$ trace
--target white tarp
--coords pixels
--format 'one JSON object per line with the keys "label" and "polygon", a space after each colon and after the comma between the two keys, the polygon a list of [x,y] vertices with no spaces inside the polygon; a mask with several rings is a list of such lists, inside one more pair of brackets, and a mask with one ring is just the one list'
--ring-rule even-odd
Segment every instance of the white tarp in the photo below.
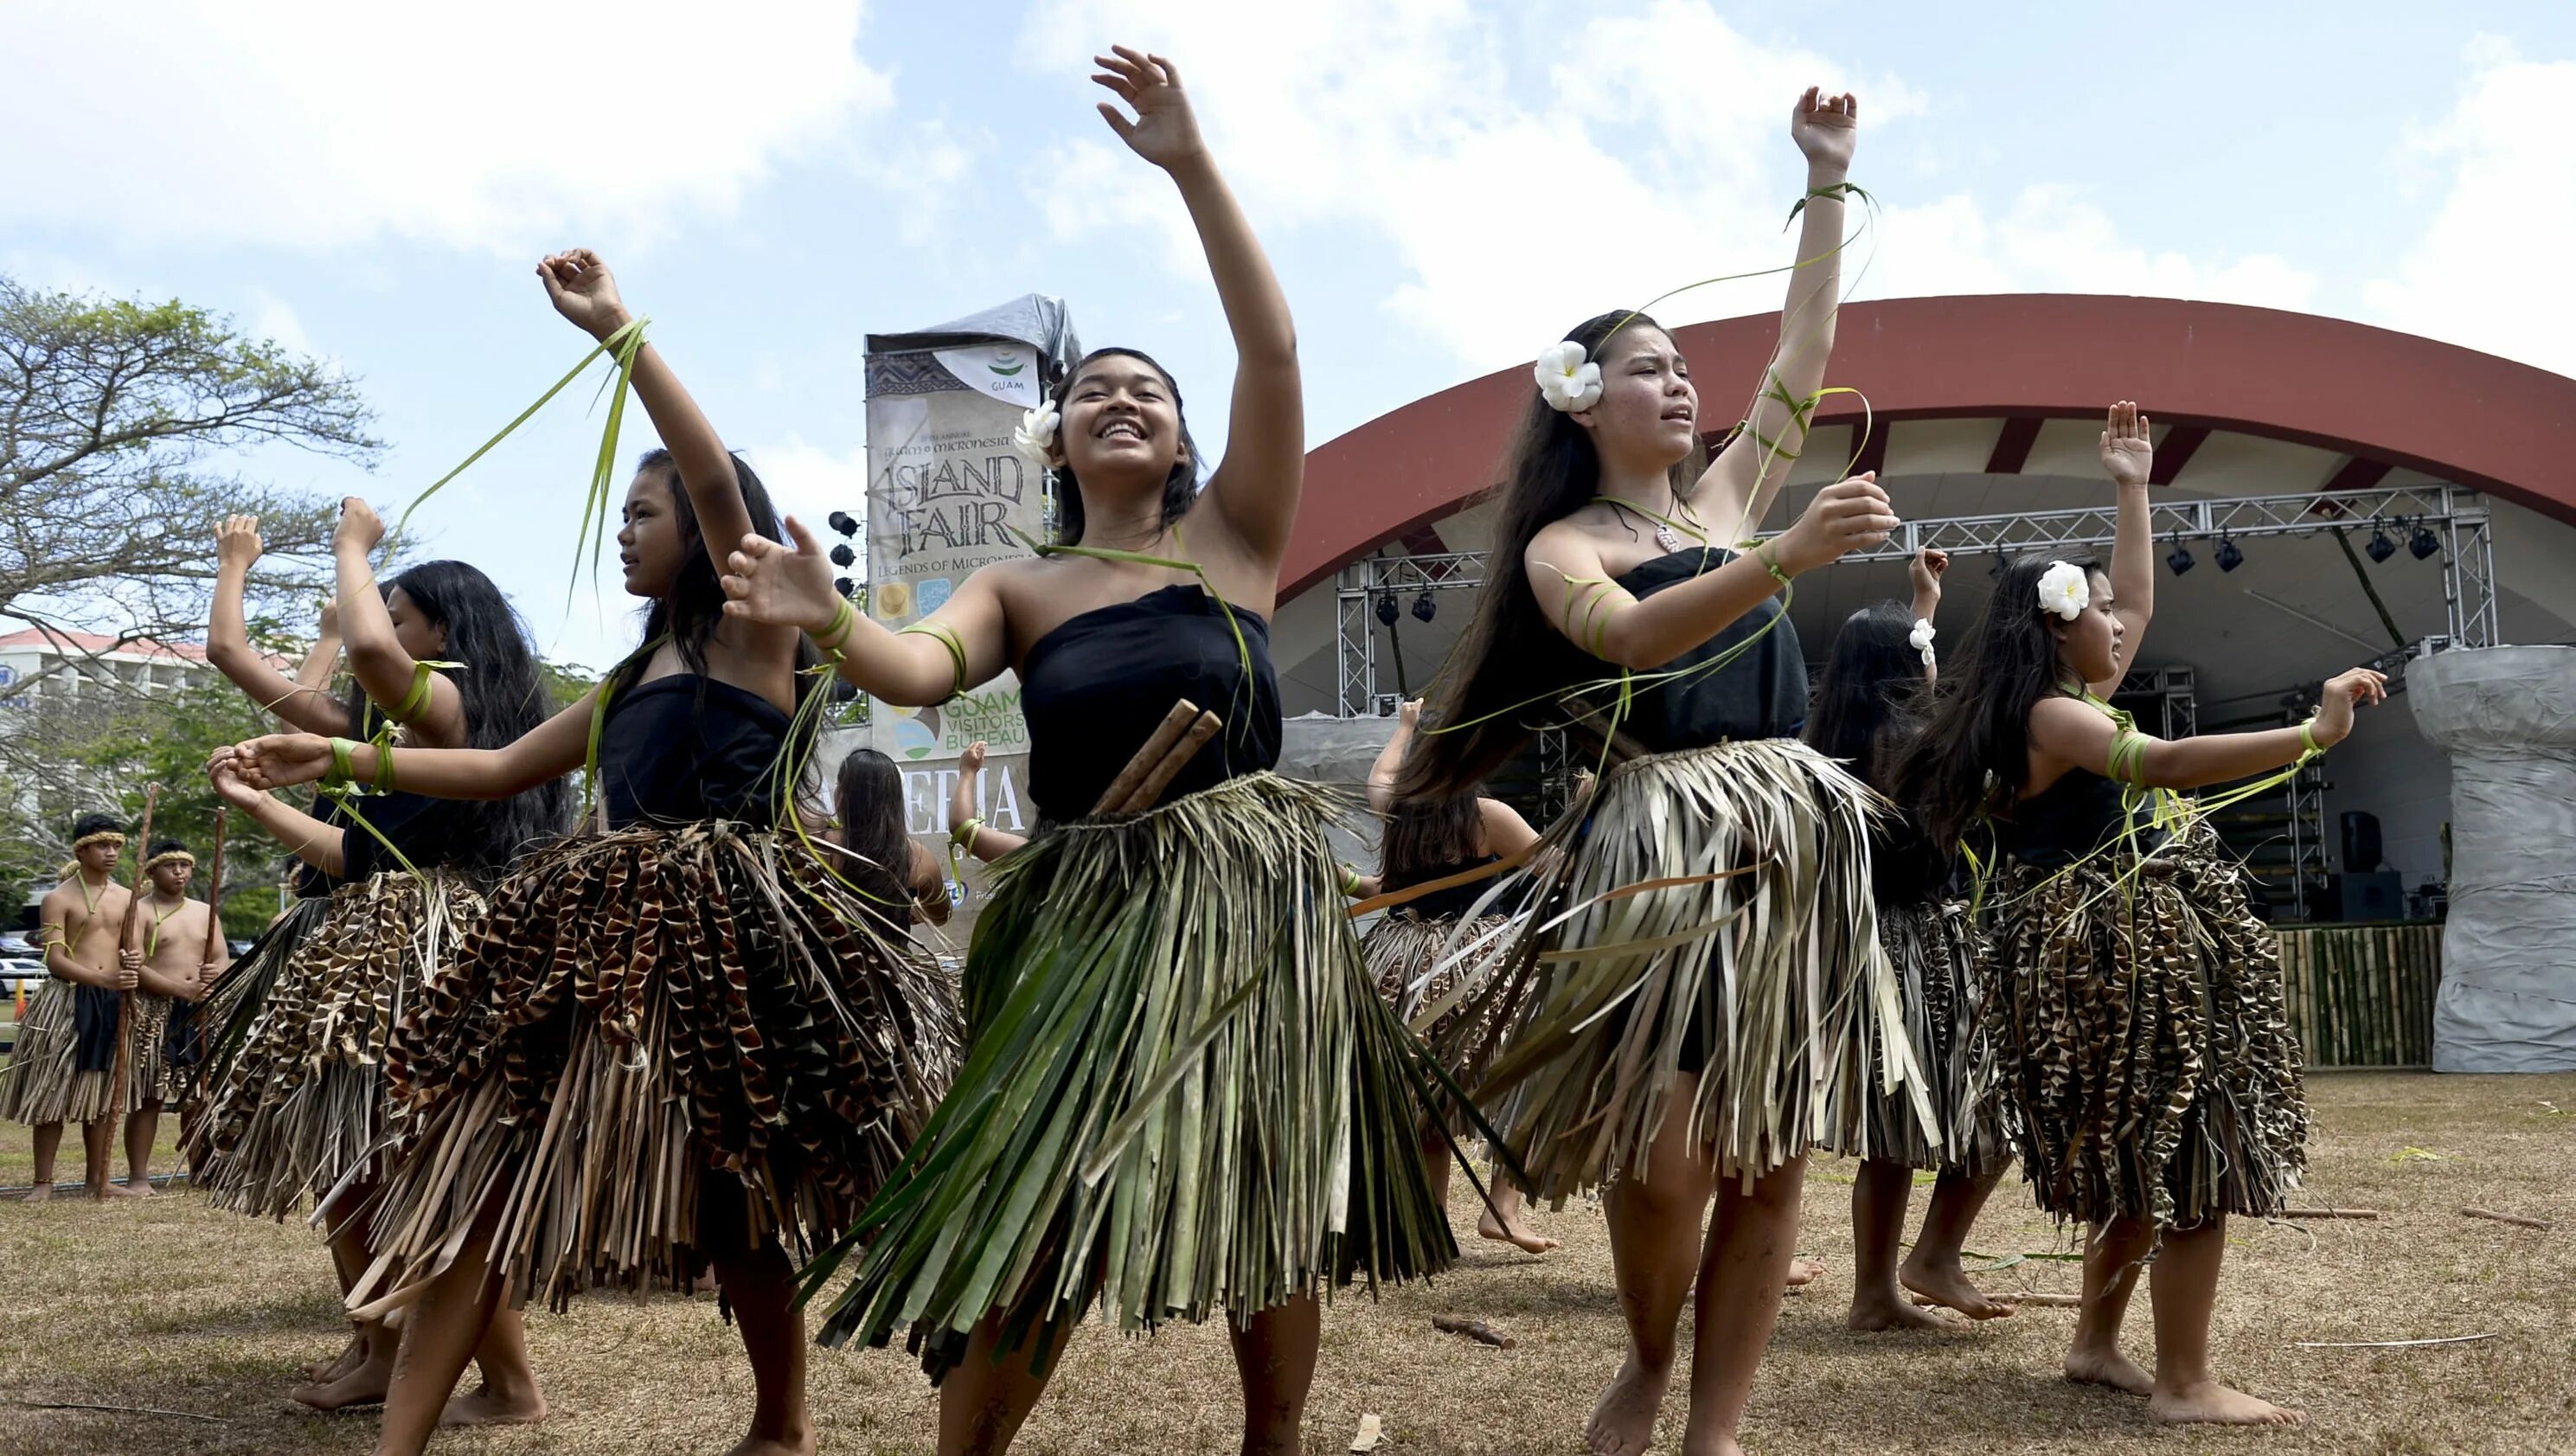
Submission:
{"label": "white tarp", "polygon": [[2424,737],[2446,750],[2452,763],[2452,860],[2442,979],[2435,1007],[2433,1063],[2438,1071],[2471,1073],[2576,1071],[2576,647],[2519,646],[2435,653],[2408,668],[2406,697]]}

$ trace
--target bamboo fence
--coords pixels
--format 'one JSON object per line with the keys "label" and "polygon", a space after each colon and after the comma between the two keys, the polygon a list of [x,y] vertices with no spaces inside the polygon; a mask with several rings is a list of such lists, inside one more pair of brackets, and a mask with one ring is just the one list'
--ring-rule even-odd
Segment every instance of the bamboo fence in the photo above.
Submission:
{"label": "bamboo fence", "polygon": [[2311,1069],[2429,1067],[2431,1059],[2433,1004],[2440,976],[2442,925],[2435,923],[2303,926],[2278,930],[2288,1016]]}

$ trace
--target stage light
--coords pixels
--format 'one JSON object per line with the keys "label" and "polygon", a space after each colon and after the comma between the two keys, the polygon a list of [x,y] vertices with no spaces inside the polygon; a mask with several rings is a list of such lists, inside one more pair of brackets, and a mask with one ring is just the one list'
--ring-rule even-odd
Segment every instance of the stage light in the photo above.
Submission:
{"label": "stage light", "polygon": [[1426,589],[1418,594],[1411,606],[1412,615],[1418,620],[1427,624],[1434,620],[1436,608],[1432,593]]}
{"label": "stage light", "polygon": [[2419,520],[2409,544],[2410,553],[2418,560],[2428,559],[2440,551],[2441,545],[2439,538]]}
{"label": "stage light", "polygon": [[2180,576],[2192,569],[2195,564],[2195,558],[2191,552],[2177,541],[2172,550],[2165,559],[2173,575]]}
{"label": "stage light", "polygon": [[855,564],[856,558],[853,547],[846,543],[835,544],[828,555],[834,564],[846,568]]}
{"label": "stage light", "polygon": [[860,523],[846,512],[835,510],[827,518],[829,526],[844,537],[854,537],[860,528]]}
{"label": "stage light", "polygon": [[835,589],[844,599],[855,599],[860,589],[852,578],[845,576],[835,577],[834,584]]}
{"label": "stage light", "polygon": [[1395,594],[1391,591],[1380,592],[1375,605],[1375,614],[1382,625],[1392,628],[1398,621],[1400,614],[1400,607]]}
{"label": "stage light", "polygon": [[2231,572],[2241,565],[2244,559],[2243,553],[2230,538],[2222,537],[2214,551],[2214,557],[2222,572]]}
{"label": "stage light", "polygon": [[2374,532],[2365,549],[2367,554],[2374,563],[2384,563],[2394,555],[2397,548],[2378,522],[2374,522]]}

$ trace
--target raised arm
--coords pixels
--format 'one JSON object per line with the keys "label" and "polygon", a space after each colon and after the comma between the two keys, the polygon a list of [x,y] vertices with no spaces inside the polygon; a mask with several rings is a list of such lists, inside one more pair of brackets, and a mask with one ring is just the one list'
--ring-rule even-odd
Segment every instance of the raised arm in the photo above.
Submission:
{"label": "raised arm", "polygon": [[976,811],[976,783],[987,756],[987,745],[979,740],[970,744],[961,756],[958,774],[951,788],[948,823],[951,839],[964,853],[982,862],[991,862],[1021,848],[1028,838],[984,825]]}
{"label": "raised arm", "polygon": [[1806,189],[1797,246],[1785,296],[1780,337],[1756,385],[1757,397],[1743,427],[1719,454],[1702,477],[1700,495],[1705,515],[1729,522],[1738,540],[1756,533],[1799,456],[1806,450],[1812,405],[1806,403],[1823,385],[1835,334],[1846,218],[1843,188],[1856,143],[1858,102],[1850,95],[1826,96],[1811,86],[1792,108],[1792,137],[1806,161]]}
{"label": "raised arm", "polygon": [[898,634],[853,608],[832,586],[833,567],[810,532],[792,516],[785,521],[792,548],[746,533],[725,566],[726,614],[752,621],[787,625],[804,631],[829,653],[836,652],[839,675],[873,697],[897,706],[933,706],[993,678],[1009,665],[1005,617],[992,573],[1003,568],[989,565],[968,576],[944,605],[921,623]]}
{"label": "raised arm", "polygon": [[1639,600],[1611,579],[1596,547],[1570,522],[1558,522],[1538,532],[1524,555],[1532,589],[1549,620],[1578,647],[1610,663],[1637,670],[1657,667],[1700,645],[1780,589],[1769,564],[1792,577],[1882,542],[1900,524],[1871,474],[1826,486],[1789,530],[1759,550],[1746,553],[1702,575]]}
{"label": "raised arm", "polygon": [[[402,645],[385,596],[375,583],[369,557],[385,532],[382,521],[367,502],[354,496],[344,498],[333,544],[341,624],[352,672],[369,699],[393,718],[408,725],[423,747],[460,747],[467,739],[461,694],[454,683],[434,671],[422,676],[419,661]],[[425,696],[414,702],[418,687],[426,687]]]}
{"label": "raised arm", "polygon": [[906,884],[913,897],[916,911],[920,918],[934,925],[946,925],[951,918],[954,908],[947,891],[945,874],[936,855],[918,843],[906,840],[908,857]]}
{"label": "raised arm", "polygon": [[309,686],[278,671],[249,641],[244,604],[248,574],[263,550],[256,517],[238,515],[225,518],[218,526],[218,571],[207,636],[207,660],[262,708],[296,728],[326,735],[345,735],[351,731],[346,713],[327,696],[328,666],[320,683]]}
{"label": "raised arm", "polygon": [[[1934,622],[1942,594],[1941,581],[1949,563],[1948,552],[1935,548],[1921,548],[1909,564],[1909,576],[1912,589],[1911,616],[1919,625],[1914,631],[1922,632]],[[1927,661],[1925,668],[1927,677],[1937,676],[1936,664]]]}
{"label": "raised arm", "polygon": [[[2385,701],[2385,675],[2370,669],[2357,667],[2326,682],[2318,712],[2307,728],[2293,727],[2165,740],[2141,734],[2145,747],[2127,781],[2149,788],[2192,789],[2244,778],[2297,761],[2313,738],[2318,748],[2332,747],[2350,734],[2356,707]],[[2116,777],[2112,753],[2121,735],[2107,714],[2073,697],[2054,697],[2034,705],[2030,721],[2030,744],[2036,754],[2062,765]]]}
{"label": "raised arm", "polygon": [[346,831],[252,787],[242,781],[237,763],[221,751],[209,767],[209,778],[219,797],[251,818],[263,831],[302,862],[335,879],[345,874],[344,837]]}
{"label": "raised arm", "polygon": [[326,697],[343,645],[338,622],[337,596],[324,597],[320,610],[316,638],[295,672],[295,682],[310,692]]}
{"label": "raised arm", "polygon": [[1371,811],[1381,814],[1389,812],[1394,804],[1394,789],[1403,761],[1415,734],[1423,700],[1413,699],[1401,703],[1396,726],[1372,766],[1367,781],[1367,800]]}
{"label": "raised arm", "polygon": [[1293,321],[1278,279],[1200,136],[1191,105],[1173,64],[1166,58],[1114,45],[1111,55],[1094,57],[1102,72],[1092,77],[1136,111],[1131,122],[1110,102],[1098,107],[1110,126],[1133,151],[1172,176],[1198,233],[1238,356],[1224,462],[1207,483],[1206,501],[1247,553],[1276,572],[1285,554],[1301,490],[1305,446],[1301,380]]}
{"label": "raised arm", "polygon": [[2148,492],[2153,460],[2149,420],[2132,401],[2121,401],[2110,408],[2099,448],[2101,461],[2117,492],[2114,551],[2108,575],[2113,595],[2112,613],[2126,628],[2114,654],[2118,669],[2108,681],[2089,685],[2098,696],[2111,695],[2137,656],[2153,615],[2154,573]]}
{"label": "raised arm", "polygon": [[[401,747],[393,751],[392,773],[385,787],[451,800],[492,800],[510,797],[580,769],[586,761],[593,708],[598,688],[511,743],[495,749],[440,749]],[[333,746],[329,739],[309,734],[270,735],[217,751],[209,772],[232,762],[244,783],[256,790],[270,790],[323,780],[334,767]],[[351,781],[377,785],[381,762],[375,745],[357,742],[348,748]]]}

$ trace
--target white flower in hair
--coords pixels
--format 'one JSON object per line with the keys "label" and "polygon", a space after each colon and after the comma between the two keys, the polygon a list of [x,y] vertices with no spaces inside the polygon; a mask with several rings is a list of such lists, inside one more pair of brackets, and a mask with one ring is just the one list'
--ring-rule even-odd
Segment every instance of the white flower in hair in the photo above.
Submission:
{"label": "white flower in hair", "polygon": [[1584,346],[1570,339],[1547,346],[1539,355],[1534,372],[1538,387],[1549,405],[1563,413],[1589,408],[1602,394],[1601,371],[1597,363],[1589,361]]}
{"label": "white flower in hair", "polygon": [[1060,411],[1053,401],[1047,401],[1024,413],[1022,421],[1014,430],[1012,443],[1015,451],[1032,465],[1044,471],[1050,464],[1049,452],[1057,437],[1061,421]]}
{"label": "white flower in hair", "polygon": [[1924,665],[1930,667],[1936,664],[1936,656],[1933,644],[1936,629],[1928,619],[1916,619],[1909,633],[1908,644],[1918,652]]}
{"label": "white flower in hair", "polygon": [[2082,568],[2067,562],[2052,562],[2037,582],[2038,605],[2041,610],[2071,622],[2076,619],[2089,604],[2089,578]]}

